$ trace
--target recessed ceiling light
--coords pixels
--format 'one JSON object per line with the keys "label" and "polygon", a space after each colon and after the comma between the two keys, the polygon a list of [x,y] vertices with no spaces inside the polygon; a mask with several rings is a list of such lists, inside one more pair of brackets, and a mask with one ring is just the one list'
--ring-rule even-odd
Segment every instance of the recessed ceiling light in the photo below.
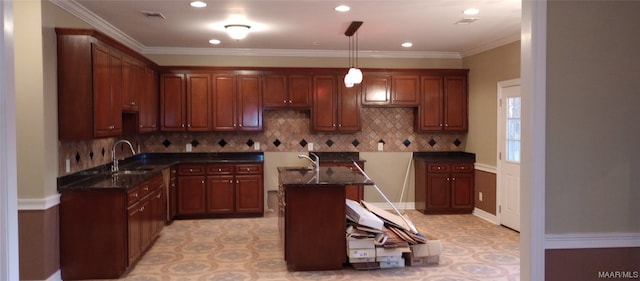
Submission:
{"label": "recessed ceiling light", "polygon": [[209,43],[215,45],[217,45],[221,43],[221,41],[217,39],[213,39],[209,40]]}
{"label": "recessed ceiling light", "polygon": [[207,6],[207,4],[205,2],[201,1],[194,1],[190,3],[190,6],[197,8],[203,8]]}
{"label": "recessed ceiling light", "polygon": [[475,8],[470,8],[465,10],[462,12],[466,15],[475,15],[479,13],[479,9]]}
{"label": "recessed ceiling light", "polygon": [[350,10],[350,7],[345,5],[340,5],[336,7],[335,6],[334,10],[340,12],[346,12]]}
{"label": "recessed ceiling light", "polygon": [[410,42],[405,42],[400,45],[403,47],[408,48],[413,46],[414,45]]}

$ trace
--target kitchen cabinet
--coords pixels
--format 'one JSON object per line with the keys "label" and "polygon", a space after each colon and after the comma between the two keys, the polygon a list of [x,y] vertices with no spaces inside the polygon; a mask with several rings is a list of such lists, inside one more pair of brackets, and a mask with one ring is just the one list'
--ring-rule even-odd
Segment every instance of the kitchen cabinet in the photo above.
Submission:
{"label": "kitchen cabinet", "polygon": [[157,237],[163,228],[166,215],[166,206],[162,176],[159,174],[129,189],[116,188],[74,189],[61,192],[60,213],[60,263],[62,279],[67,280],[92,279],[117,279],[136,263]]}
{"label": "kitchen cabinet", "polygon": [[345,87],[343,83],[339,83],[336,75],[315,75],[313,78],[313,105],[311,115],[312,130],[318,132],[356,132],[361,130],[360,105],[360,98],[359,93],[360,89],[358,85],[350,88]]}
{"label": "kitchen cabinet", "polygon": [[142,72],[142,88],[139,97],[138,113],[139,117],[139,133],[150,133],[157,132],[159,128],[159,122],[158,118],[159,114],[159,104],[158,81],[157,72],[148,67],[143,67]]}
{"label": "kitchen cabinet", "polygon": [[120,136],[122,133],[122,109],[121,105],[122,91],[122,79],[123,75],[122,64],[122,56],[118,51],[102,45],[93,43],[93,88],[94,102],[93,106],[94,122],[94,138]]}
{"label": "kitchen cabinet", "polygon": [[212,115],[211,108],[211,76],[207,73],[192,73],[186,74],[164,73],[161,77],[161,115],[162,117],[161,130],[177,132],[183,131],[198,132],[205,132],[211,130]]}
{"label": "kitchen cabinet", "polygon": [[[93,30],[79,29],[56,28],[57,42],[57,61],[58,135],[59,140],[85,140],[109,137],[119,137],[125,133],[137,133],[138,123],[138,116],[134,113],[139,110],[139,103],[134,96],[139,86],[140,67],[155,68],[153,63],[134,51],[107,36]],[[131,113],[126,115],[131,122],[127,122],[127,128],[131,126],[132,130],[124,130],[123,113]],[[138,103],[138,109],[131,105],[133,96],[134,102]]]}
{"label": "kitchen cabinet", "polygon": [[311,76],[304,74],[266,74],[263,79],[264,83],[263,97],[265,110],[266,109],[292,108],[297,109],[310,109],[311,107],[312,85]]}
{"label": "kitchen cabinet", "polygon": [[362,86],[362,105],[369,106],[417,106],[420,100],[419,87],[420,80],[419,75],[366,72],[363,79]]}
{"label": "kitchen cabinet", "polygon": [[169,174],[168,199],[168,223],[172,222],[175,217],[177,213],[178,200],[178,196],[177,191],[178,193],[177,184],[178,186],[177,177],[177,168],[175,165],[170,168]]}
{"label": "kitchen cabinet", "polygon": [[264,207],[263,168],[262,164],[243,164],[226,163],[222,164],[198,164],[180,165],[178,176],[178,216],[186,217],[203,216],[207,217],[228,216],[263,216]]}
{"label": "kitchen cabinet", "polygon": [[260,75],[247,74],[237,75],[233,73],[213,73],[213,131],[262,131],[262,84]]}
{"label": "kitchen cabinet", "polygon": [[416,203],[416,209],[426,214],[455,213],[469,213],[473,211],[474,205],[474,166],[473,162],[433,162],[416,159],[415,163],[416,171],[415,197]]}
{"label": "kitchen cabinet", "polygon": [[464,74],[438,75],[425,75],[421,77],[421,94],[422,98],[420,105],[417,109],[415,127],[416,132],[466,132],[468,129],[468,108],[467,77],[465,70]]}

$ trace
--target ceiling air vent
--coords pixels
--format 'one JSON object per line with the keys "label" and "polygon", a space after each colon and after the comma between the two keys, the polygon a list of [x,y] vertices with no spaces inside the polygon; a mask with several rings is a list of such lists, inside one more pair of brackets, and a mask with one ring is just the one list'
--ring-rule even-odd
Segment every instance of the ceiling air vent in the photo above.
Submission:
{"label": "ceiling air vent", "polygon": [[455,24],[460,25],[465,25],[470,24],[480,19],[476,18],[463,18],[455,23]]}
{"label": "ceiling air vent", "polygon": [[162,13],[153,11],[142,11],[140,12],[146,16],[146,17],[150,17],[157,18],[166,19],[166,18]]}

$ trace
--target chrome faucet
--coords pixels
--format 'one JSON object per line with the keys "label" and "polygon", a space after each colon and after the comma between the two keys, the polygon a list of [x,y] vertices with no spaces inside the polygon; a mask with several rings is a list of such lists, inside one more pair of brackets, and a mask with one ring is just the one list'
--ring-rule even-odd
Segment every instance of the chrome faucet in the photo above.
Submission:
{"label": "chrome faucet", "polygon": [[123,139],[124,140],[119,140],[114,143],[112,147],[112,163],[113,161],[112,168],[112,172],[118,172],[118,161],[115,155],[116,146],[119,144],[123,143],[128,144],[129,148],[130,148],[133,155],[137,154],[136,153],[131,142],[127,140]]}
{"label": "chrome faucet", "polygon": [[314,160],[308,156],[303,154],[298,155],[298,158],[302,159],[303,158],[309,160],[312,164],[317,174],[319,172],[320,164],[320,160],[318,156],[314,153],[310,153],[310,155],[314,156],[315,160]]}

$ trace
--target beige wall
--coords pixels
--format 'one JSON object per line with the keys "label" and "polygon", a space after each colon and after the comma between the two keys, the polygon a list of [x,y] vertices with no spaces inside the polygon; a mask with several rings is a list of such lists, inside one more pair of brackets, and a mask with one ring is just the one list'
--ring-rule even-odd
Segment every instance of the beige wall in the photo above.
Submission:
{"label": "beige wall", "polygon": [[640,232],[640,115],[637,110],[640,103],[640,56],[636,55],[640,47],[640,38],[638,34],[640,2],[632,1],[596,1],[582,2],[578,5],[571,1],[549,1],[547,14],[548,24],[547,34],[546,153],[546,233]]}
{"label": "beige wall", "polygon": [[497,163],[496,151],[497,147],[497,83],[501,81],[520,78],[520,40],[485,52],[463,58],[463,68],[470,68],[469,77],[469,128],[466,151],[476,153],[476,162],[495,167]]}

